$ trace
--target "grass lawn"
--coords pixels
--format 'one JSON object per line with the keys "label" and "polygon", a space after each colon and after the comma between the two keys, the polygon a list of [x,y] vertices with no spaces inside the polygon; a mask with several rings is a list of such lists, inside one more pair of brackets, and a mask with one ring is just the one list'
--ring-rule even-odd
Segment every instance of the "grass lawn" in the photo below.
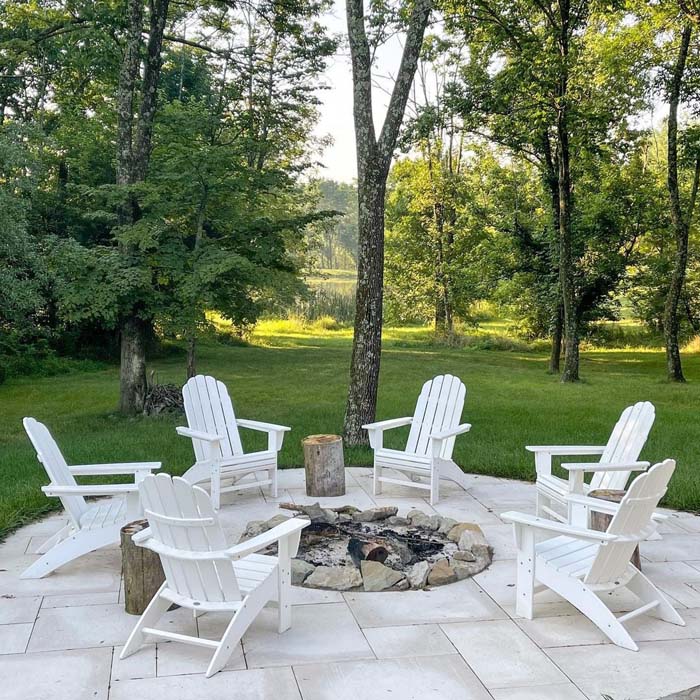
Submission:
{"label": "grass lawn", "polygon": [[[603,444],[622,408],[635,401],[649,399],[657,406],[657,419],[642,457],[652,461],[674,456],[679,463],[665,502],[670,507],[700,510],[700,470],[698,465],[700,386],[700,354],[688,354],[683,365],[690,384],[679,386],[664,382],[664,357],[660,351],[593,351],[582,353],[582,383],[566,386],[547,374],[544,353],[437,347],[428,343],[425,329],[406,328],[386,330],[377,419],[410,415],[421,384],[433,375],[448,372],[460,376],[468,386],[464,420],[473,424],[472,432],[456,440],[455,459],[465,471],[531,480],[535,477],[532,456],[524,450],[524,444]],[[182,473],[192,462],[191,442],[175,435],[174,426],[183,423],[184,417],[126,419],[113,414],[118,395],[118,368],[48,377],[10,380],[0,387],[0,416],[4,428],[0,436],[0,536],[58,504],[55,499],[47,499],[39,489],[47,480],[20,425],[22,417],[29,414],[48,424],[70,463],[160,460],[169,473]],[[350,332],[303,328],[291,322],[261,323],[251,346],[203,345],[198,360],[198,371],[215,375],[229,386],[239,416],[291,425],[279,460],[283,466],[298,466],[302,463],[301,439],[310,433],[341,432],[350,352]],[[153,363],[160,382],[183,382],[184,358],[174,357]],[[346,450],[347,465],[372,463],[369,449]],[[398,430],[387,443],[398,447],[407,433]]]}

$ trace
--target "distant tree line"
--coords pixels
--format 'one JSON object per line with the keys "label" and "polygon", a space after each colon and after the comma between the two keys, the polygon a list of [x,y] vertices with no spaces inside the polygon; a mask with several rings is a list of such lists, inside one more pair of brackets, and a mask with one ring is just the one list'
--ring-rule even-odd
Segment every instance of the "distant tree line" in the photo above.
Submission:
{"label": "distant tree line", "polygon": [[357,190],[355,183],[346,183],[325,179],[320,179],[313,182],[311,190],[318,198],[318,205],[321,210],[336,212],[338,216],[326,220],[313,227],[308,236],[310,248],[311,262],[315,268],[330,269],[355,270],[357,263],[357,227],[358,213]]}

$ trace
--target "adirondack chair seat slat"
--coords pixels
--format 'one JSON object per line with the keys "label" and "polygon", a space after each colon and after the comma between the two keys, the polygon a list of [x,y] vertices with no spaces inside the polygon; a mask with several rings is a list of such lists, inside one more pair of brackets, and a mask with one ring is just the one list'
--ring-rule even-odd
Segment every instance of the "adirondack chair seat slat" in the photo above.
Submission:
{"label": "adirondack chair seat slat", "polygon": [[237,466],[249,467],[252,469],[262,464],[269,465],[277,463],[277,452],[265,450],[256,452],[246,453],[245,455],[225,457],[221,458],[220,462],[222,467]]}
{"label": "adirondack chair seat slat", "polygon": [[[586,616],[617,645],[635,651],[639,649],[623,625],[625,621],[642,614],[648,614],[681,627],[686,623],[656,586],[630,562],[630,557],[638,542],[646,538],[653,529],[654,510],[664,493],[675,468],[673,459],[655,465],[635,479],[620,503],[605,533],[597,533],[588,529],[515,512],[503,513],[502,520],[513,523],[517,554],[516,614],[530,619],[534,616],[534,595],[547,587],[567,600]],[[599,594],[627,587],[640,601],[641,606],[619,617],[613,614]],[[548,533],[547,539],[538,541],[535,534]]]}
{"label": "adirondack chair seat slat", "polygon": [[[645,444],[655,419],[655,409],[651,402],[639,402],[625,408],[613,429],[607,444],[603,446],[532,445],[525,448],[535,454],[537,501],[537,515],[547,516],[562,522],[574,522],[583,526],[587,526],[590,510],[587,506],[569,501],[571,495],[586,495],[591,491],[602,489],[623,490],[633,471],[645,469],[649,463],[639,461],[639,456]],[[569,479],[558,477],[552,470],[552,456],[579,456],[600,454],[600,461],[591,463],[573,462],[561,466],[570,470]],[[592,472],[590,483],[586,483],[581,475],[574,472]]]}
{"label": "adirondack chair seat slat", "polygon": [[380,462],[385,463],[389,466],[396,464],[415,464],[418,468],[425,469],[430,469],[431,460],[429,456],[409,453],[398,450],[384,448],[375,452],[375,459]]}
{"label": "adirondack chair seat slat", "polygon": [[[145,475],[160,467],[160,462],[87,465],[69,466],[46,426],[30,417],[23,419],[24,428],[50,480],[50,484],[41,488],[47,495],[59,497],[71,523],[62,528],[39,547],[36,553],[44,555],[22,573],[21,578],[41,578],[88,552],[120,542],[120,527],[141,516],[137,482]],[[75,475],[92,474],[123,474],[132,475],[133,484],[114,484],[81,486],[75,480]],[[85,495],[96,496],[115,496],[110,499],[88,504]]]}
{"label": "adirondack chair seat slat", "polygon": [[[178,433],[191,439],[195,456],[195,464],[184,474],[184,478],[192,484],[211,483],[211,499],[216,509],[220,507],[220,493],[260,487],[269,484],[273,498],[277,496],[277,470],[278,452],[282,447],[284,435],[290,427],[237,418],[226,385],[210,376],[198,375],[188,380],[183,389],[183,396],[188,428],[177,428]],[[239,433],[239,427],[267,433],[268,440],[267,449],[244,453]],[[267,481],[255,481],[257,472],[267,472]],[[254,481],[239,482],[252,476]],[[230,486],[222,487],[222,482],[231,482]]]}
{"label": "adirondack chair seat slat", "polygon": [[119,522],[125,522],[126,517],[127,505],[125,499],[115,499],[91,507],[80,517],[80,528],[84,530],[91,530],[96,529]]}
{"label": "adirondack chair seat slat", "polygon": [[[139,538],[136,543],[158,553],[166,576],[166,581],[154,597],[132,632],[123,649],[121,659],[138,651],[148,635],[180,642],[202,645],[201,639],[158,628],[157,624],[172,602],[199,613],[212,612],[228,612],[232,617],[220,641],[210,640],[204,645],[215,650],[205,675],[211,676],[223,667],[251,623],[268,602],[278,602],[278,632],[286,631],[291,625],[291,608],[289,600],[291,585],[291,560],[297,552],[301,530],[309,524],[307,520],[293,518],[258,537],[229,548],[212,503],[205,491],[181,478],[162,475],[145,479],[139,486],[145,510],[158,516],[150,519],[149,538]],[[274,542],[278,545],[278,556],[264,555],[252,550],[264,549]]]}
{"label": "adirondack chair seat slat", "polygon": [[552,566],[559,571],[563,571],[578,576],[586,575],[601,545],[595,543],[583,542],[572,537],[562,536],[554,538],[555,542],[546,541],[537,545],[535,549],[538,558],[545,564]]}
{"label": "adirondack chair seat slat", "polygon": [[[451,375],[440,375],[425,383],[418,398],[413,417],[384,420],[362,426],[368,431],[370,444],[374,451],[374,467],[373,480],[374,494],[378,496],[384,483],[405,485],[430,491],[430,501],[433,506],[439,501],[439,481],[442,476],[463,485],[464,473],[452,459],[452,455],[456,436],[469,430],[471,426],[467,424],[459,425],[467,389],[458,378]],[[384,431],[410,425],[409,435],[404,450],[385,448],[383,444]],[[382,475],[386,468],[414,477],[415,481],[403,478],[399,479]],[[429,484],[419,483],[415,476],[429,477]]]}

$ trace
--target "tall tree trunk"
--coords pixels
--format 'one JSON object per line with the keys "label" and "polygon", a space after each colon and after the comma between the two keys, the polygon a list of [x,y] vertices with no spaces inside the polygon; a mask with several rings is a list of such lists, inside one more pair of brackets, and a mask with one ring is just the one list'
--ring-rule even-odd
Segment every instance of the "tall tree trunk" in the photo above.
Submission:
{"label": "tall tree trunk", "polygon": [[196,375],[196,337],[193,332],[187,339],[187,355],[186,376],[188,380]]}
{"label": "tall tree trunk", "polygon": [[568,91],[570,12],[569,0],[559,0],[560,18],[560,31],[558,40],[560,55],[560,74],[557,89],[557,116],[556,121],[558,149],[559,219],[559,279],[562,297],[564,316],[564,334],[565,356],[564,366],[561,376],[561,382],[575,382],[579,380],[579,342],[578,317],[574,273],[571,221],[571,185],[568,113]]}
{"label": "tall tree trunk", "polygon": [[449,285],[446,270],[446,257],[449,246],[445,231],[444,205],[436,199],[433,204],[433,215],[435,228],[436,246],[435,274],[436,296],[435,319],[435,331],[440,334],[449,335],[452,331],[452,312]]}
{"label": "tall tree trunk", "polygon": [[551,346],[548,370],[549,374],[559,374],[560,370],[560,366],[563,332],[563,306],[560,300],[556,307],[551,334]]}
{"label": "tall tree trunk", "polygon": [[358,183],[359,216],[358,221],[358,277],[356,293],[356,308],[351,365],[351,379],[344,427],[347,443],[357,445],[363,442],[363,432],[361,426],[365,423],[374,420],[377,397],[381,347],[383,288],[384,201],[385,189],[385,178],[369,177]]}
{"label": "tall tree trunk", "polygon": [[372,108],[372,65],[370,48],[366,32],[363,0],[347,0],[346,9],[349,41],[352,60],[354,119],[358,176],[358,276],[353,344],[348,395],[343,431],[348,445],[367,444],[367,437],[361,426],[375,419],[381,352],[384,251],[384,214],[386,181],[423,41],[432,6],[431,0],[416,0],[409,20],[401,62],[379,138],[375,135]]}
{"label": "tall tree trunk", "polygon": [[126,319],[122,324],[121,330],[120,385],[120,412],[127,414],[132,414],[143,409],[147,389],[145,352],[145,348],[148,324],[136,317]]}
{"label": "tall tree trunk", "polygon": [[692,27],[688,24],[683,28],[678,56],[672,75],[669,96],[667,183],[671,207],[671,216],[676,244],[675,259],[664,307],[664,331],[666,352],[667,374],[669,381],[685,382],[681,361],[679,343],[680,320],[679,307],[686,274],[688,255],[689,224],[692,211],[685,217],[682,210],[678,179],[678,112],[681,92],[692,32]]}
{"label": "tall tree trunk", "polygon": [[[145,179],[151,150],[151,141],[157,101],[157,89],[162,63],[162,42],[170,0],[149,0],[149,32],[140,91],[137,85],[141,62],[144,9],[143,0],[127,0],[127,34],[119,80],[117,100],[117,156],[116,183],[126,188]],[[125,314],[120,324],[121,348],[119,411],[126,414],[140,413],[143,409],[147,389],[146,368],[146,341],[151,322],[140,318],[138,314],[143,305],[136,302],[131,311]],[[119,208],[119,224],[126,227],[135,223],[140,215],[138,202],[133,193],[127,192]],[[121,245],[121,253],[128,258],[134,252],[128,245]]]}
{"label": "tall tree trunk", "polygon": [[[551,242],[551,256],[552,264],[559,265],[559,243],[558,236],[560,216],[559,185],[559,178],[558,165],[553,154],[549,135],[544,133],[542,141],[545,167],[544,172],[545,184],[549,192],[552,221],[553,238]],[[548,370],[549,374],[559,374],[563,334],[563,303],[560,285],[556,282],[556,302],[553,314],[551,330],[551,346]]]}

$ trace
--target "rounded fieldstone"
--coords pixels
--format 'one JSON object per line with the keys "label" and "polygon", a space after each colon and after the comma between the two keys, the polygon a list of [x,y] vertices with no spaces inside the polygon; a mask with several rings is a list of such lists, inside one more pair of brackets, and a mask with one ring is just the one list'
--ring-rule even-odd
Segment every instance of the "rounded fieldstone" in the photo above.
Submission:
{"label": "rounded fieldstone", "polygon": [[416,563],[407,571],[407,579],[412,589],[421,589],[425,588],[431,568],[430,563],[424,560]]}
{"label": "rounded fieldstone", "polygon": [[452,583],[458,580],[457,575],[447,559],[440,559],[432,567],[428,576],[428,585],[433,585],[438,586]]}
{"label": "rounded fieldstone", "polygon": [[314,565],[300,559],[294,558],[291,563],[291,577],[293,585],[301,586],[308,577],[316,568]]}
{"label": "rounded fieldstone", "polygon": [[365,591],[381,591],[393,587],[405,578],[404,574],[388,567],[378,561],[364,560],[361,563],[361,570],[363,585]]}
{"label": "rounded fieldstone", "polygon": [[304,582],[305,586],[313,588],[323,588],[342,591],[348,590],[361,586],[363,582],[362,577],[358,569],[353,566],[333,567],[318,566],[308,577]]}

